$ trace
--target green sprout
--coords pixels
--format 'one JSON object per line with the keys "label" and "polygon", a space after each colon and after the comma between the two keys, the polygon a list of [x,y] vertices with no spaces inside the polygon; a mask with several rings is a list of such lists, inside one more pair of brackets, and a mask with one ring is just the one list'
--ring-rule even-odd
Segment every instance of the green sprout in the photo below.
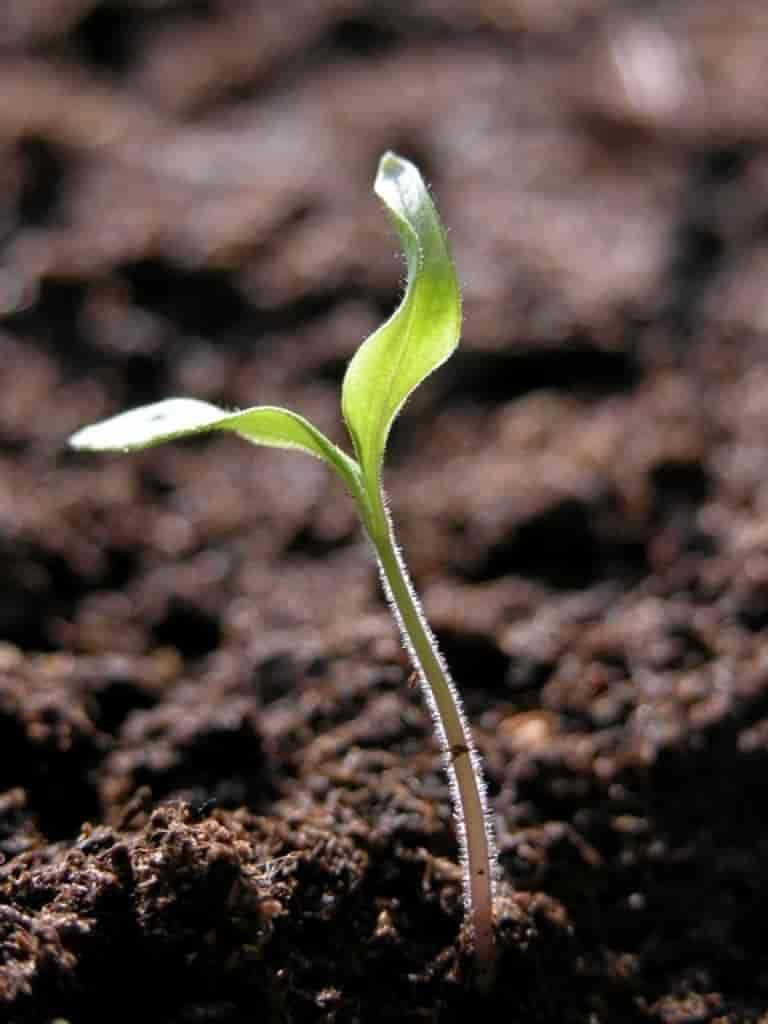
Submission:
{"label": "green sprout", "polygon": [[458,694],[411,583],[398,546],[382,486],[382,467],[388,437],[394,420],[413,390],[448,358],[458,345],[461,322],[461,297],[443,226],[416,166],[390,152],[381,158],[375,188],[401,240],[407,262],[407,286],[397,311],[362,344],[350,362],[342,386],[341,407],[357,458],[347,455],[304,418],[280,407],[261,406],[231,413],[203,401],[176,397],[138,408],[78,431],[69,441],[75,449],[133,451],[174,439],[214,431],[230,431],[253,443],[297,450],[323,460],[342,478],[376,552],[383,586],[433,719],[451,792],[462,863],[465,913],[474,945],[477,985],[488,987],[494,974],[495,955],[493,898],[497,863],[481,765]]}

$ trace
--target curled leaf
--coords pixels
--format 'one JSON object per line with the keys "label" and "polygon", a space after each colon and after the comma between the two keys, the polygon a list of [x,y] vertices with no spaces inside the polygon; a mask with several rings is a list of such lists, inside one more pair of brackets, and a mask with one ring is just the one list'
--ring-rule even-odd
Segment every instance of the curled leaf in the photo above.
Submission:
{"label": "curled leaf", "polygon": [[457,278],[442,225],[423,179],[414,165],[392,153],[386,153],[381,159],[374,189],[383,201],[398,233],[406,256],[408,272],[405,296],[393,316],[362,344],[349,364],[343,383],[342,410],[367,482],[376,486],[390,429],[401,407],[415,388],[450,356],[458,344],[461,324],[461,300]]}

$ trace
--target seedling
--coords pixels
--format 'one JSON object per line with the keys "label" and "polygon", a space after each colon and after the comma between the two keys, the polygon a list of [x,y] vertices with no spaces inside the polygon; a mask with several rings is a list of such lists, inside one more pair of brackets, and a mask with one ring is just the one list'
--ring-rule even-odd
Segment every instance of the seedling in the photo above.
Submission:
{"label": "seedling", "polygon": [[375,185],[399,236],[408,265],[405,295],[396,312],[361,345],[347,368],[342,387],[341,405],[356,457],[346,454],[303,417],[280,407],[260,406],[233,413],[195,399],[173,398],[133,410],[80,430],[69,441],[76,449],[132,451],[181,437],[213,431],[230,431],[256,444],[293,449],[323,460],[342,478],[376,552],[383,586],[419,680],[436,729],[451,790],[463,872],[465,911],[474,943],[478,986],[487,988],[493,975],[495,956],[493,904],[496,858],[480,761],[456,689],[417,599],[397,543],[382,486],[383,459],[392,423],[413,390],[454,352],[460,336],[461,303],[457,277],[440,219],[416,166],[389,152],[381,160]]}

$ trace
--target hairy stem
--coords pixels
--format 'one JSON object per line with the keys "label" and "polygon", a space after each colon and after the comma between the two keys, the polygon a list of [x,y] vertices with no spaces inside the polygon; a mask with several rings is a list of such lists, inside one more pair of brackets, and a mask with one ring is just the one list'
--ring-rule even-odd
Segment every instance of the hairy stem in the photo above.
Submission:
{"label": "hairy stem", "polygon": [[377,554],[383,585],[401,630],[405,645],[417,674],[439,738],[445,769],[449,779],[461,854],[465,908],[474,938],[478,988],[486,988],[492,981],[495,964],[493,897],[496,874],[496,855],[481,765],[458,694],[411,584],[396,542],[392,522],[381,496],[366,516],[366,525]]}

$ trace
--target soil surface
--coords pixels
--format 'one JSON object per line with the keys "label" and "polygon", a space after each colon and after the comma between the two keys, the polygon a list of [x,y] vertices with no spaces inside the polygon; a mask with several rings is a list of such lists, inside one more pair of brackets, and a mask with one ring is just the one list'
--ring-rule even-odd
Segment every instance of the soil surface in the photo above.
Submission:
{"label": "soil surface", "polygon": [[[768,783],[768,22],[764,0],[664,0],[650,4],[596,0],[420,0],[416,2],[203,0],[5,0],[0,11],[0,805],[0,1019],[15,1024],[207,1024],[482,1020],[542,1024],[752,1022],[767,1021]],[[438,753],[349,500],[319,462],[219,437],[123,457],[78,456],[64,447],[72,430],[130,405],[179,394],[236,405],[287,404],[343,442],[337,398],[345,364],[361,340],[395,307],[402,269],[395,240],[370,189],[378,157],[388,147],[416,160],[430,181],[450,232],[466,295],[462,349],[411,401],[392,437],[386,481],[405,555],[461,691],[485,762],[502,866],[498,900],[499,978],[487,998],[473,993],[450,805]]]}

